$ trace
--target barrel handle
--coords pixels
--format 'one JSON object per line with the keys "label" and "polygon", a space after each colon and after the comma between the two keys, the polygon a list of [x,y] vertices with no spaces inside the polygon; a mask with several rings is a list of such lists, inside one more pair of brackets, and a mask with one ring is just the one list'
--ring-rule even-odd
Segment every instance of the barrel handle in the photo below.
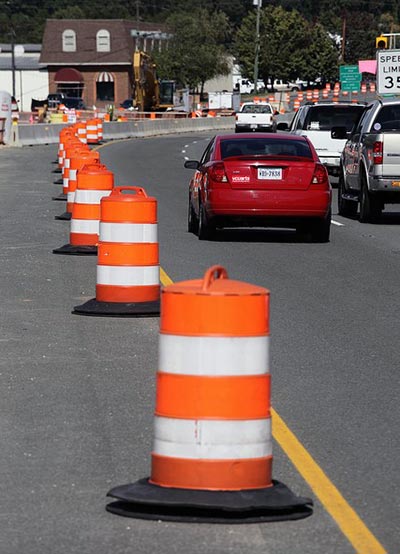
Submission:
{"label": "barrel handle", "polygon": [[146,192],[142,187],[134,186],[117,186],[119,187],[114,187],[112,193],[110,194],[118,194],[124,191],[135,192],[138,196],[142,196],[147,197],[147,193]]}
{"label": "barrel handle", "polygon": [[203,278],[202,291],[206,291],[213,282],[217,279],[228,279],[228,274],[226,270],[223,266],[219,265],[215,265],[206,270]]}

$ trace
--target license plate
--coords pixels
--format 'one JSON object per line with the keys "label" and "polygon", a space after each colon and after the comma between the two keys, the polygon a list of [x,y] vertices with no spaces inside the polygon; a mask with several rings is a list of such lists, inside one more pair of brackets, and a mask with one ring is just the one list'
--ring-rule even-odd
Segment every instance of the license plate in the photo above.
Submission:
{"label": "license plate", "polygon": [[257,128],[257,124],[250,124],[250,128],[251,128],[254,129],[252,128],[256,129]]}
{"label": "license plate", "polygon": [[279,180],[283,179],[282,178],[282,168],[258,168],[258,179]]}
{"label": "license plate", "polygon": [[400,181],[392,181],[392,186],[395,187],[400,187]]}

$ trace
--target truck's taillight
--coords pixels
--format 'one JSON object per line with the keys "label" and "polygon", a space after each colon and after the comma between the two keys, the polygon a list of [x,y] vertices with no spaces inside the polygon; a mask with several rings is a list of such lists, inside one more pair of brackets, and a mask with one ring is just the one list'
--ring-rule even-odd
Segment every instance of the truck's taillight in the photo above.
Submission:
{"label": "truck's taillight", "polygon": [[228,182],[228,179],[225,172],[225,167],[223,162],[218,162],[211,166],[209,171],[209,175],[210,179],[216,182]]}
{"label": "truck's taillight", "polygon": [[326,169],[324,165],[317,163],[315,167],[315,168],[311,183],[314,184],[326,184],[328,181],[328,174]]}
{"label": "truck's taillight", "polygon": [[235,119],[238,120],[238,115],[237,112],[235,115]]}
{"label": "truck's taillight", "polygon": [[375,141],[373,147],[373,157],[374,163],[375,165],[384,163],[383,162],[383,142],[381,141]]}

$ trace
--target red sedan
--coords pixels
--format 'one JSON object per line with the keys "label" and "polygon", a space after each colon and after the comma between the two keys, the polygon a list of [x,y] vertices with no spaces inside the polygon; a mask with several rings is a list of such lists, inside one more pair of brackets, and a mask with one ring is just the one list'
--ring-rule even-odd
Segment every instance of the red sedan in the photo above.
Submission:
{"label": "red sedan", "polygon": [[314,147],[306,137],[286,134],[248,134],[217,135],[211,140],[199,161],[187,160],[183,166],[195,170],[189,186],[188,230],[198,235],[201,240],[212,238],[217,228],[230,227],[275,227],[294,228],[300,233],[306,233],[314,242],[328,242],[331,222],[331,199],[332,193],[326,169],[320,162]]}

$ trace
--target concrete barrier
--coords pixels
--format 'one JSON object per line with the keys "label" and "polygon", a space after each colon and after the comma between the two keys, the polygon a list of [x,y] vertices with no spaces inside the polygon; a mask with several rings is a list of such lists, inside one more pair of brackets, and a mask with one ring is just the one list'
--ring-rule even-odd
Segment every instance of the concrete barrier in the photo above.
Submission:
{"label": "concrete barrier", "polygon": [[[205,131],[212,130],[234,130],[235,117],[218,117],[212,118],[204,117],[206,118],[148,119],[141,119],[124,122],[103,122],[103,135],[105,140],[111,140],[129,138],[153,136],[168,134]],[[14,140],[8,145],[17,147],[47,144],[58,143],[60,130],[70,124],[19,124],[14,135]]]}

